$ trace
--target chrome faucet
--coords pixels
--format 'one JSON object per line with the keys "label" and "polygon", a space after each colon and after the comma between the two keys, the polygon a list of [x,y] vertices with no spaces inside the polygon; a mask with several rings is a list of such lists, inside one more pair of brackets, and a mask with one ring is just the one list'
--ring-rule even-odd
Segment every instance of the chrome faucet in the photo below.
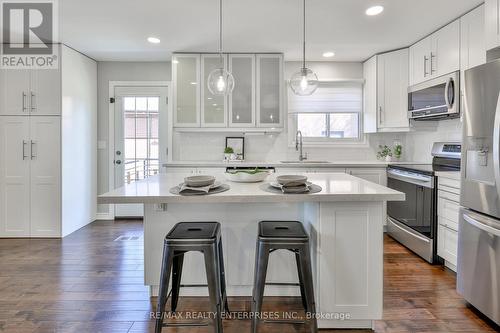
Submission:
{"label": "chrome faucet", "polygon": [[296,133],[296,139],[295,137],[296,147],[296,151],[299,151],[299,161],[302,161],[307,160],[307,154],[304,155],[303,152],[303,136],[301,131],[299,129]]}

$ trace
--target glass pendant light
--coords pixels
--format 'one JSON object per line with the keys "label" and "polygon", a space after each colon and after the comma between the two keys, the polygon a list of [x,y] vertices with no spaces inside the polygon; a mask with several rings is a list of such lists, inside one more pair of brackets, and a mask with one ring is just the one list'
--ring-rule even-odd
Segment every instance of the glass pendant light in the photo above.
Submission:
{"label": "glass pendant light", "polygon": [[304,96],[310,95],[314,93],[318,87],[319,84],[317,75],[310,69],[306,67],[306,59],[305,55],[306,45],[306,7],[305,0],[303,0],[303,57],[302,68],[297,72],[293,74],[290,80],[290,86],[293,93],[297,95]]}
{"label": "glass pendant light", "polygon": [[222,0],[219,0],[219,45],[220,67],[213,70],[209,75],[207,81],[207,86],[210,92],[214,95],[228,95],[233,91],[234,87],[234,78],[232,74],[224,68],[224,64],[222,38]]}

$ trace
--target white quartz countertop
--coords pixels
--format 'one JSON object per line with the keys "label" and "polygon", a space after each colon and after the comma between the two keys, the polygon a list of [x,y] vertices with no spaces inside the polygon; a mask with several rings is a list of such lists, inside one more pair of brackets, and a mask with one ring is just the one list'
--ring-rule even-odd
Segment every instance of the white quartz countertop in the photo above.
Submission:
{"label": "white quartz countertop", "polygon": [[162,165],[165,167],[230,167],[265,167],[298,168],[305,168],[309,167],[320,168],[343,167],[378,167],[382,168],[392,164],[419,164],[415,162],[399,161],[385,162],[387,161],[370,160],[372,161],[328,161],[327,163],[310,161],[289,163],[285,163],[278,161],[245,161],[241,162],[207,161],[175,161],[167,162]]}
{"label": "white quartz countertop", "polygon": [[[174,195],[169,192],[170,188],[180,184],[188,174],[167,173],[154,176],[144,180],[129,184],[99,196],[98,202],[102,204],[115,203],[143,203],[147,204],[170,203],[260,203],[293,202],[331,202],[340,201],[344,202],[389,201],[405,201],[405,194],[383,186],[346,174],[326,173],[320,173],[308,175],[308,180],[322,187],[322,192],[313,194],[278,194],[266,192],[259,188],[264,183],[238,183],[225,181],[223,174],[214,175],[219,180],[223,181],[231,186],[230,190],[217,194],[197,196],[186,196]],[[271,175],[267,180],[271,180],[277,175]]]}

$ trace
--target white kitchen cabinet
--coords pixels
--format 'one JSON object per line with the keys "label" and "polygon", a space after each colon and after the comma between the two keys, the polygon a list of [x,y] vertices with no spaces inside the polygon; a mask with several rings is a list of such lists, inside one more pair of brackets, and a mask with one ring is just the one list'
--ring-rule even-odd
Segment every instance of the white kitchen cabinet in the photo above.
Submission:
{"label": "white kitchen cabinet", "polygon": [[387,177],[386,168],[349,168],[345,170],[349,174],[363,179],[371,182],[385,186],[387,185]]}
{"label": "white kitchen cabinet", "polygon": [[377,56],[373,56],[363,64],[363,76],[365,81],[364,85],[363,94],[363,112],[364,122],[363,127],[364,133],[376,133],[378,129],[378,121],[377,98]]}
{"label": "white kitchen cabinet", "polygon": [[409,51],[410,85],[418,84],[427,80],[447,74],[460,69],[460,20],[456,20],[427,37],[411,46]]}
{"label": "white kitchen cabinet", "polygon": [[233,92],[229,96],[229,127],[254,127],[256,115],[255,114],[255,55],[251,54],[229,54],[229,68],[236,82]]}
{"label": "white kitchen cabinet", "polygon": [[379,117],[378,118],[378,127],[380,131],[390,130],[391,131],[408,131],[409,127],[409,122],[407,113],[408,103],[408,95],[407,91],[408,83],[408,49],[404,49],[398,51],[387,53],[377,56],[377,96]]}
{"label": "white kitchen cabinet", "polygon": [[456,177],[449,177],[441,175],[438,175],[438,246],[438,255],[445,260],[445,265],[452,270],[456,272],[458,244],[458,232],[460,201],[460,180]]}
{"label": "white kitchen cabinet", "polygon": [[408,100],[407,88],[408,86],[408,49],[400,50],[375,56],[368,60],[364,65],[365,82],[364,97],[364,133],[389,132],[404,132],[409,130],[409,122],[407,114]]}
{"label": "white kitchen cabinet", "polygon": [[205,54],[201,56],[201,111],[201,127],[225,127],[227,123],[227,100],[226,96],[220,95],[214,95],[209,91],[207,81],[208,83],[208,78],[211,72],[216,69],[222,67],[227,68],[227,56],[223,54],[222,58],[218,55],[209,55]]}
{"label": "white kitchen cabinet", "polygon": [[0,116],[0,237],[29,237],[30,231],[30,211],[28,208],[30,205],[30,137],[29,132],[30,130],[29,117],[15,116]]}
{"label": "white kitchen cabinet", "polygon": [[282,126],[283,119],[282,118],[283,84],[283,56],[280,54],[260,54],[256,56],[256,97],[257,103],[256,110],[258,127],[273,127]]}
{"label": "white kitchen cabinet", "polygon": [[27,115],[31,114],[42,115],[60,115],[60,71],[55,69],[46,70],[26,70],[0,69],[0,115]]}
{"label": "white kitchen cabinet", "polygon": [[[60,59],[68,62],[68,66],[61,66],[59,70],[46,70],[30,74],[29,82],[41,93],[35,94],[33,101],[29,98],[28,105],[36,110],[13,116],[6,116],[4,112],[0,112],[0,237],[62,237],[93,221],[96,213],[97,179],[96,173],[97,143],[96,121],[97,117],[97,66],[96,62],[69,48],[61,46]],[[2,104],[0,110],[6,105]]]}
{"label": "white kitchen cabinet", "polygon": [[60,236],[61,193],[60,188],[60,116],[33,116],[29,117],[17,116],[1,116],[0,121],[0,129],[3,144],[0,159],[0,171],[2,175],[2,180],[0,184],[2,215],[0,219],[0,237],[56,237]]}
{"label": "white kitchen cabinet", "polygon": [[200,127],[200,76],[200,54],[176,54],[172,59],[172,76],[175,83],[173,86],[173,93],[174,99],[173,103],[174,127]]}
{"label": "white kitchen cabinet", "polygon": [[485,18],[486,46],[487,50],[491,50],[500,47],[500,0],[485,0]]}
{"label": "white kitchen cabinet", "polygon": [[34,116],[30,118],[30,184],[30,211],[31,215],[30,222],[30,237],[56,237],[60,235],[61,231],[61,173],[60,166],[61,162],[60,135],[61,137],[60,126],[61,118],[53,116]]}
{"label": "white kitchen cabinet", "polygon": [[463,71],[480,65],[486,63],[486,37],[484,32],[485,22],[485,6],[481,4],[481,6],[466,14],[460,19],[461,33],[461,49],[460,53],[461,65],[461,70]]}
{"label": "white kitchen cabinet", "polygon": [[428,80],[430,77],[430,54],[432,47],[432,42],[431,37],[427,37],[411,46],[409,49],[409,80],[410,86]]}

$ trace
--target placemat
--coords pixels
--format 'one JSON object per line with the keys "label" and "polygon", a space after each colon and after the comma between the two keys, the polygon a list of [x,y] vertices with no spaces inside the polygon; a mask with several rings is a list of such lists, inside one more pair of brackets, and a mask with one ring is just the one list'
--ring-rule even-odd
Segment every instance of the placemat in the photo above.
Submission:
{"label": "placemat", "polygon": [[171,194],[186,196],[191,196],[208,195],[212,194],[221,193],[229,190],[231,186],[227,184],[223,184],[218,187],[214,189],[211,190],[207,193],[200,191],[193,191],[187,190],[179,194],[180,188],[181,187],[177,186],[173,187],[169,190]]}
{"label": "placemat", "polygon": [[318,193],[322,191],[322,187],[318,185],[314,184],[310,185],[310,189],[309,192],[297,193],[284,193],[278,188],[273,187],[268,183],[266,183],[261,185],[260,184],[259,188],[264,191],[271,193],[288,195],[303,194],[311,194]]}

